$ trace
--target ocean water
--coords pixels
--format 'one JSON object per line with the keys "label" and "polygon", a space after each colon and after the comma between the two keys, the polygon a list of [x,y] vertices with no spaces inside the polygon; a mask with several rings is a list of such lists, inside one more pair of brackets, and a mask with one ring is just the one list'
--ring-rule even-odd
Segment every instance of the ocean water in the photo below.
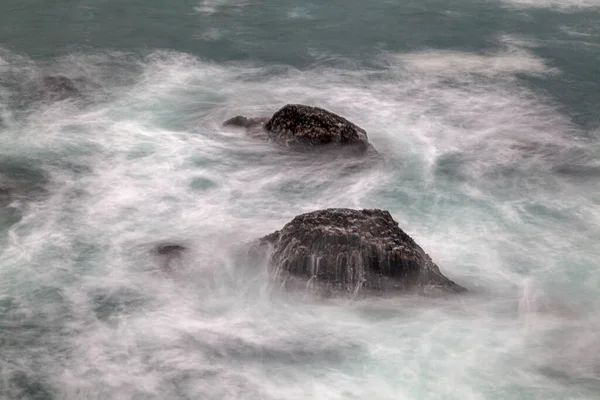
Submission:
{"label": "ocean water", "polygon": [[[600,392],[600,0],[313,1],[229,0],[3,0],[0,4],[0,399],[599,399]],[[383,208],[429,253],[447,276],[471,290],[469,295],[437,301],[406,296],[371,299],[316,299],[301,293],[285,293],[269,282],[265,263],[251,264],[242,251],[250,241],[278,229],[299,213],[326,207]],[[326,107],[363,127],[384,161],[374,166],[348,169],[353,159],[317,160],[306,154],[295,154],[220,125],[233,115],[268,116],[288,102]],[[48,74],[72,78],[82,95],[57,102],[38,101],[35,84]],[[167,260],[151,251],[157,243],[180,243],[190,249],[179,258]]]}

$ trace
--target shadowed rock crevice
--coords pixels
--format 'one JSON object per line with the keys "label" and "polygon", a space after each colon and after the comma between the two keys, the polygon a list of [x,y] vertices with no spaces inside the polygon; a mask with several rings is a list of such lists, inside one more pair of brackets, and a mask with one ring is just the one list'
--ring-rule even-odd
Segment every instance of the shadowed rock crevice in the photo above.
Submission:
{"label": "shadowed rock crevice", "polygon": [[273,245],[273,251],[269,263],[276,276],[296,282],[312,284],[329,289],[357,293],[361,291],[372,292],[416,291],[426,294],[466,292],[466,290],[443,275],[438,267],[416,242],[400,228],[387,211],[374,210],[327,209],[299,215],[286,225],[282,229],[260,239],[260,243]]}

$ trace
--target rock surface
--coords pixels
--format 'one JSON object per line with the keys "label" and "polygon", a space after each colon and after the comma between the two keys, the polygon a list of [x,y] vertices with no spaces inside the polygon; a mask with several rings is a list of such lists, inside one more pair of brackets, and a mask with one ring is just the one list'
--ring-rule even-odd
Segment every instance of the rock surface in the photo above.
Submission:
{"label": "rock surface", "polygon": [[321,108],[295,104],[289,104],[278,110],[266,124],[265,127],[271,137],[281,142],[295,142],[303,144],[316,145],[332,144],[345,145],[354,145],[365,149],[369,146],[366,131],[340,116]]}
{"label": "rock surface", "polygon": [[379,210],[326,209],[299,215],[281,229],[259,240],[262,244],[270,243],[274,248],[269,262],[276,275],[286,280],[290,278],[297,282],[299,277],[302,285],[315,284],[328,290],[340,290],[353,293],[366,292],[414,291],[429,294],[465,292],[467,290],[442,275],[438,267],[415,241],[401,230],[388,211]]}
{"label": "rock surface", "polygon": [[321,108],[298,104],[288,104],[276,112],[270,119],[264,118],[250,118],[238,116],[225,121],[224,125],[242,127],[254,131],[260,127],[271,140],[289,147],[299,147],[304,148],[314,146],[324,147],[329,146],[346,147],[361,153],[370,150],[374,150],[368,141],[366,131],[341,116]]}

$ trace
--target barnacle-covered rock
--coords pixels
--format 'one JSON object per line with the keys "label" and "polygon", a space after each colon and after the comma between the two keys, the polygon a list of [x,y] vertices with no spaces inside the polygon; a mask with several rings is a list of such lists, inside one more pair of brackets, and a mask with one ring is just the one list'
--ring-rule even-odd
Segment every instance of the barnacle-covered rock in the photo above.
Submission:
{"label": "barnacle-covered rock", "polygon": [[330,289],[356,293],[360,291],[370,291],[381,292],[414,290],[429,293],[459,293],[467,290],[442,275],[438,267],[416,242],[400,228],[389,212],[382,210],[357,210],[337,208],[315,211],[297,216],[280,230],[262,238],[260,243],[273,245],[270,265],[275,274],[284,279],[291,278],[297,282],[299,277],[306,283],[313,283]]}

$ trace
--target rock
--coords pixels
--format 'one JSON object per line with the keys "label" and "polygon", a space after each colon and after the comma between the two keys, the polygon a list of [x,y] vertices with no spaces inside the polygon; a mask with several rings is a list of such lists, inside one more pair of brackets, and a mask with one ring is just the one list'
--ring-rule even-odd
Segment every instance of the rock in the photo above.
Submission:
{"label": "rock", "polygon": [[237,116],[228,120],[223,123],[224,126],[229,126],[242,128],[246,129],[247,133],[255,137],[265,137],[266,132],[264,127],[266,122],[269,120],[265,117],[252,118],[248,118],[243,116]]}
{"label": "rock", "polygon": [[7,206],[12,200],[11,190],[7,187],[0,185],[0,208],[3,207]]}
{"label": "rock", "polygon": [[366,131],[341,116],[321,108],[298,104],[288,104],[276,112],[270,119],[262,118],[250,118],[238,116],[225,121],[224,125],[242,127],[256,131],[257,128],[261,128],[271,140],[289,147],[302,148],[317,146],[322,148],[335,146],[348,148],[360,153],[370,150],[374,152],[373,147],[369,144]]}
{"label": "rock", "polygon": [[153,249],[153,253],[157,256],[160,261],[160,267],[163,272],[172,272],[178,269],[178,267],[182,259],[183,253],[187,251],[187,247],[179,244],[171,243],[162,243],[154,245]]}
{"label": "rock", "polygon": [[177,255],[186,250],[187,249],[183,246],[178,244],[159,244],[154,247],[154,251],[158,254],[163,255]]}
{"label": "rock", "polygon": [[267,123],[265,127],[270,137],[276,141],[287,144],[323,145],[353,146],[362,151],[367,150],[369,146],[366,131],[340,116],[321,108],[295,104],[289,104],[277,111]]}
{"label": "rock", "polygon": [[415,241],[398,227],[389,212],[382,210],[325,209],[300,215],[287,224],[282,229],[260,239],[260,243],[272,245],[273,249],[269,263],[276,276],[298,283],[298,277],[300,285],[314,284],[327,290],[339,290],[352,293],[363,292],[386,292],[415,290],[424,294],[457,293],[466,292],[466,289],[443,276],[438,267]]}
{"label": "rock", "polygon": [[73,80],[61,75],[57,75],[55,76],[44,76],[38,87],[38,95],[42,100],[49,101],[60,101],[75,96],[79,95],[79,91],[76,86]]}
{"label": "rock", "polygon": [[233,126],[247,128],[251,128],[256,126],[263,125],[268,121],[268,118],[249,118],[242,116],[237,116],[228,120],[223,123],[224,126]]}

